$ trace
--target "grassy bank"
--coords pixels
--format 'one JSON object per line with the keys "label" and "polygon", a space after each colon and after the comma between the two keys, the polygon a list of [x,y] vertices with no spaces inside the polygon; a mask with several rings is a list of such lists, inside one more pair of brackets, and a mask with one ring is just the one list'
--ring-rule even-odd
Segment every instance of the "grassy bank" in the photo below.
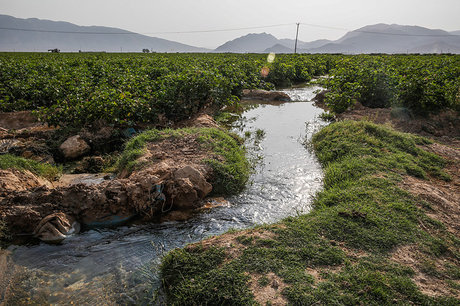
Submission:
{"label": "grassy bank", "polygon": [[244,187],[249,177],[249,166],[242,143],[238,136],[229,132],[216,128],[181,128],[183,129],[149,130],[135,137],[126,143],[125,148],[117,164],[117,170],[120,172],[124,170],[131,171],[145,166],[140,164],[138,158],[144,154],[148,143],[153,142],[157,142],[169,138],[179,140],[185,137],[192,137],[196,139],[200,147],[209,152],[209,157],[203,161],[209,164],[213,169],[214,178],[213,183],[213,192],[217,194],[233,194],[241,191]]}
{"label": "grassy bank", "polygon": [[[397,132],[388,128],[366,122],[347,121],[332,124],[319,132],[313,139],[313,145],[324,170],[324,189],[315,196],[312,213],[288,218],[278,223],[238,232],[231,232],[171,252],[163,259],[161,270],[163,284],[169,303],[174,305],[231,304],[243,305],[275,302],[296,304],[409,304],[458,304],[460,269],[459,238],[449,233],[442,223],[427,216],[423,203],[399,187],[404,178],[409,176],[424,180],[431,178],[447,181],[451,179],[443,169],[447,162],[440,157],[419,148],[429,143],[427,139]],[[422,293],[414,280],[415,270],[433,276],[448,287],[449,294],[434,297]],[[395,259],[395,253],[410,247],[417,254],[414,268]]]}
{"label": "grassy bank", "polygon": [[0,169],[10,169],[27,170],[37,175],[45,178],[49,180],[54,180],[60,175],[61,171],[60,169],[56,167],[49,164],[42,163],[32,160],[19,157],[9,154],[0,155]]}

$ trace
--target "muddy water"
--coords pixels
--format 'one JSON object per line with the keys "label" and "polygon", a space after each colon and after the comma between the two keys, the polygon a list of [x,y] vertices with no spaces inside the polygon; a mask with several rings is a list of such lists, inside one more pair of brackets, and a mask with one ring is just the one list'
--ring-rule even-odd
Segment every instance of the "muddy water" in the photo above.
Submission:
{"label": "muddy water", "polygon": [[138,301],[153,284],[157,283],[157,275],[153,272],[161,254],[168,250],[214,235],[222,233],[232,228],[246,228],[258,224],[275,222],[285,217],[309,211],[312,197],[321,186],[321,169],[313,154],[306,149],[303,141],[311,137],[312,133],[325,123],[317,117],[322,111],[309,102],[314,95],[315,86],[285,90],[296,102],[273,105],[247,101],[247,110],[232,125],[233,130],[245,138],[251,158],[255,162],[254,172],[247,190],[241,194],[227,199],[230,204],[204,211],[186,222],[126,226],[114,229],[90,230],[65,240],[63,244],[58,246],[43,244],[23,246],[9,246],[8,255],[0,255],[0,284],[10,289],[0,293],[0,301],[2,296],[14,304],[28,299],[55,304],[129,304]]}

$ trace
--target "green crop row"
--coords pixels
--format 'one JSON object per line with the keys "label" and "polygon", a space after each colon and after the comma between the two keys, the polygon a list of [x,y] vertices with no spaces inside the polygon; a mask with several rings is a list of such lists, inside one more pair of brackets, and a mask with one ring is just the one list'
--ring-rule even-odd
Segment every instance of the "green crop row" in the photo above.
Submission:
{"label": "green crop row", "polygon": [[368,107],[380,107],[399,106],[406,107],[417,113],[426,114],[448,108],[460,110],[460,56],[454,55],[360,55],[343,57],[330,72],[331,78],[326,79],[323,83],[330,91],[326,96],[326,104],[335,112],[343,112],[357,101]]}
{"label": "green crop row", "polygon": [[[320,82],[330,90],[326,97],[326,103],[335,112],[342,112],[358,101],[367,106],[373,107],[404,106],[421,113],[435,111],[446,108],[460,109],[460,56],[456,55],[307,55],[277,55],[274,62],[268,63],[266,54],[70,54],[4,53],[0,55],[0,111],[36,110],[42,120],[52,125],[66,125],[81,126],[101,119],[110,124],[127,125],[146,122],[156,123],[165,118],[171,121],[178,121],[189,117],[207,106],[222,106],[237,102],[241,96],[242,89],[260,88],[269,89],[309,81],[315,76],[330,75]],[[268,76],[261,73],[264,67],[269,69]]]}
{"label": "green crop row", "polygon": [[[6,53],[0,55],[0,111],[37,110],[42,120],[54,125],[70,125],[81,126],[93,121],[103,119],[108,123],[121,125],[144,122],[158,122],[160,117],[175,121],[187,118],[206,106],[221,106],[238,101],[243,88],[258,88],[271,89],[275,86],[288,85],[294,82],[305,82],[310,80],[312,76],[327,73],[329,62],[326,56],[318,56],[317,59],[305,56],[294,58],[287,56],[281,56],[273,63],[267,63],[266,55],[255,54],[241,55],[219,54],[35,54],[18,54]],[[266,78],[260,74],[263,67],[268,67],[272,70]]]}

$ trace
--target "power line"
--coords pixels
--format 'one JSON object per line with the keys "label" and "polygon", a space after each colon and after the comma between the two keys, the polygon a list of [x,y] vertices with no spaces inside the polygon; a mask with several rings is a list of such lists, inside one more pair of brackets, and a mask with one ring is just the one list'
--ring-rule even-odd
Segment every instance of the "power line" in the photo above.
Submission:
{"label": "power line", "polygon": [[[188,34],[201,33],[224,32],[257,29],[279,27],[296,25],[296,23],[287,23],[283,24],[266,25],[249,27],[231,28],[223,29],[203,30],[181,31],[170,31],[156,32],[138,33],[126,31],[124,32],[101,32],[79,31],[64,31],[54,30],[34,29],[30,29],[6,27],[0,27],[0,30],[8,30],[17,31],[36,32],[51,33],[74,34],[106,35],[148,35],[171,34]],[[349,31],[381,35],[404,36],[427,37],[445,37],[460,36],[460,35],[450,34],[418,34],[396,33],[385,33],[373,31],[361,30],[353,30],[344,28],[305,23],[299,23],[302,25],[313,27],[345,31]]]}
{"label": "power line", "polygon": [[292,23],[288,24],[280,24],[260,26],[247,27],[235,28],[224,29],[206,30],[182,31],[153,32],[146,33],[124,32],[100,32],[78,31],[67,31],[51,30],[29,29],[18,28],[0,27],[0,30],[9,30],[18,31],[35,32],[53,33],[74,34],[83,34],[106,35],[106,34],[113,35],[133,35],[142,34],[146,35],[165,34],[184,34],[199,33],[222,32],[229,31],[248,30],[253,29],[268,28],[295,25]]}

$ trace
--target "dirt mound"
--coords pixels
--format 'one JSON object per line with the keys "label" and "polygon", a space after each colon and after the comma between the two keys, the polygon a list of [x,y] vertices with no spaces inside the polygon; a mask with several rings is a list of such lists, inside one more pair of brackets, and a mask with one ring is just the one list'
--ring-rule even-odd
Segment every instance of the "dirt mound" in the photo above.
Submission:
{"label": "dirt mound", "polygon": [[242,99],[260,100],[265,101],[280,101],[287,102],[291,101],[291,98],[286,93],[282,92],[275,91],[271,91],[256,89],[244,89],[242,93]]}
{"label": "dirt mound", "polygon": [[415,196],[429,204],[429,209],[424,212],[429,216],[441,222],[445,225],[447,230],[457,236],[460,236],[460,149],[456,149],[442,144],[435,143],[422,147],[426,150],[444,157],[448,162],[446,170],[452,179],[448,182],[436,178],[432,178],[428,181],[419,179],[412,177],[406,177],[402,184],[404,189],[409,191]]}
{"label": "dirt mound", "polygon": [[217,128],[219,126],[218,125],[214,119],[209,115],[204,113],[201,113],[189,119],[181,122],[176,125],[179,127],[213,127]]}
{"label": "dirt mound", "polygon": [[[2,172],[5,176],[5,197],[0,200],[0,217],[5,220],[12,234],[31,234],[43,218],[52,214],[61,213],[89,227],[96,226],[116,225],[135,216],[141,217],[147,220],[160,220],[162,215],[174,210],[190,210],[200,207],[203,199],[211,192],[212,186],[209,182],[213,170],[202,162],[211,154],[205,149],[201,148],[200,144],[192,134],[178,138],[170,138],[148,144],[144,154],[136,161],[144,167],[131,173],[126,172],[113,180],[106,180],[96,184],[73,184],[54,188],[29,173],[22,174],[18,171],[9,170]],[[174,214],[169,216],[167,220],[174,220]],[[182,221],[184,214],[177,214]],[[51,239],[48,234],[47,239]]]}
{"label": "dirt mound", "polygon": [[29,190],[36,187],[45,186],[51,188],[52,184],[44,178],[39,177],[35,175],[29,171],[22,171],[14,169],[0,170],[0,197],[8,194],[13,191],[24,191]]}
{"label": "dirt mound", "polygon": [[19,111],[21,112],[16,112],[0,113],[0,127],[8,130],[9,129],[19,130],[20,129],[35,127],[44,125],[40,122],[39,122],[36,116],[33,115],[31,111]]}
{"label": "dirt mound", "polygon": [[[424,149],[444,157],[448,162],[446,170],[452,179],[448,182],[435,178],[424,180],[409,176],[405,177],[400,186],[411,193],[419,199],[419,206],[429,218],[442,222],[447,231],[460,238],[460,149],[436,143],[428,145],[422,147]],[[416,272],[412,278],[423,293],[432,296],[452,295],[452,290],[445,280],[439,278],[437,275],[442,272],[444,273],[446,268],[446,262],[452,262],[457,266],[460,264],[457,258],[450,257],[449,252],[433,261],[426,259],[426,255],[420,250],[420,246],[416,245],[405,245],[396,249],[392,254],[392,259],[399,263],[410,267]],[[430,272],[425,265],[428,263],[437,273]],[[457,291],[457,299],[460,297]]]}

